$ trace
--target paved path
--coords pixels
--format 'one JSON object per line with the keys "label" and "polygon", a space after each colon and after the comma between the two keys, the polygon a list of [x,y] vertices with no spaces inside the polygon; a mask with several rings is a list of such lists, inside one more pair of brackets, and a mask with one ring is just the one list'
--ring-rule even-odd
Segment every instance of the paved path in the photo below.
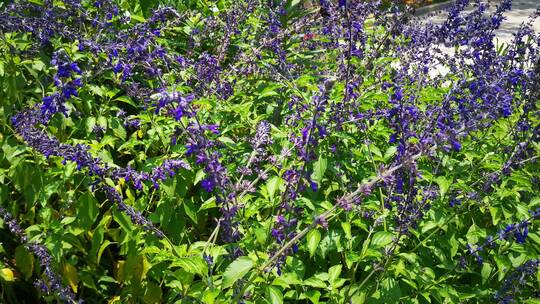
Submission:
{"label": "paved path", "polygon": [[[540,0],[514,0],[512,4],[512,9],[504,14],[506,18],[503,22],[500,28],[496,31],[495,42],[496,46],[502,43],[509,43],[513,40],[513,35],[519,28],[521,24],[528,21],[530,15],[540,8]],[[435,13],[429,13],[417,16],[420,20],[423,18],[428,22],[441,23],[446,19],[447,15],[446,11]],[[448,74],[448,68],[441,66],[437,66],[428,73],[432,76]],[[536,33],[540,35],[540,17],[537,18],[533,24],[533,28]],[[488,11],[492,12],[500,1],[497,0],[485,1],[491,4]],[[453,54],[453,48],[446,48],[441,46],[442,51],[449,54]],[[472,5],[471,7],[466,10],[472,10]]]}
{"label": "paved path", "polygon": [[[529,16],[536,11],[536,9],[540,8],[540,0],[514,0],[512,4],[512,9],[505,13],[506,20],[503,23],[501,27],[496,33],[496,39],[500,42],[510,42],[514,38],[512,34],[517,31],[521,23],[526,22]],[[429,14],[424,15],[431,21],[438,23],[442,22],[446,17],[446,13],[442,12],[434,16]],[[533,24],[534,30],[538,33],[540,33],[540,18],[537,18]],[[499,1],[490,0],[492,1],[488,1],[491,5],[489,11],[494,10]]]}
{"label": "paved path", "polygon": [[[497,37],[503,42],[508,42],[512,40],[512,34],[516,32],[522,22],[526,22],[529,16],[536,11],[536,9],[540,8],[540,0],[513,0],[512,10],[511,10],[504,15],[508,18],[503,22],[501,28],[497,32]],[[540,33],[540,18],[537,18],[535,22],[533,23],[533,27],[536,33]]]}

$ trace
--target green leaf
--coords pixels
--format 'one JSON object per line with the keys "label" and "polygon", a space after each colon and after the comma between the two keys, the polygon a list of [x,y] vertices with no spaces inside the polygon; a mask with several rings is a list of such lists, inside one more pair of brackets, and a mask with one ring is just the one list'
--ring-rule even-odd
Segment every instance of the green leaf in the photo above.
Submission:
{"label": "green leaf", "polygon": [[259,92],[258,99],[271,96],[280,95],[275,91],[282,85],[278,84],[271,84],[273,85],[268,85],[264,86],[264,88],[260,94]]}
{"label": "green leaf", "polygon": [[267,235],[267,229],[262,227],[257,227],[259,228],[254,228],[254,234],[256,239],[259,244],[265,244],[266,241],[268,236]]}
{"label": "green leaf", "polygon": [[199,207],[199,211],[205,210],[208,209],[217,207],[216,200],[217,199],[213,196],[207,200]]}
{"label": "green leaf", "polygon": [[91,92],[100,97],[103,97],[105,94],[104,90],[100,87],[95,85],[90,84],[86,86],[90,89]]}
{"label": "green leaf", "polygon": [[120,211],[114,209],[113,214],[113,218],[119,225],[124,231],[129,233],[131,233],[127,235],[135,235],[133,232],[133,226],[128,216]]}
{"label": "green leaf", "polygon": [[36,167],[31,165],[26,162],[22,162],[17,164],[17,165],[14,169],[10,171],[10,175],[14,183],[16,189],[22,192],[25,200],[29,202],[35,202],[36,198],[43,187],[44,178],[41,170],[36,170]]}
{"label": "green leaf", "polygon": [[393,234],[389,232],[385,231],[379,231],[374,234],[372,238],[371,245],[375,247],[383,247],[391,243],[392,242]]}
{"label": "green leaf", "polygon": [[372,145],[369,145],[369,150],[370,148],[371,153],[379,158],[381,158],[383,157],[382,153],[378,147],[374,144],[370,144]]}
{"label": "green leaf", "polygon": [[148,304],[161,303],[162,292],[160,286],[154,283],[148,281],[143,299],[144,303]]}
{"label": "green leaf", "polygon": [[349,222],[342,222],[341,225],[347,239],[350,240],[352,239],[351,228],[351,226]]}
{"label": "green leaf", "polygon": [[206,262],[204,260],[201,256],[193,256],[191,257],[183,257],[177,258],[171,263],[170,267],[180,267],[186,271],[192,274],[198,274],[202,276],[206,275],[208,271]]}
{"label": "green leaf", "polygon": [[82,227],[87,230],[91,228],[95,221],[99,213],[98,202],[90,192],[86,192],[79,197],[78,204],[78,212],[77,216]]}
{"label": "green leaf", "polygon": [[267,295],[267,299],[268,297],[270,303],[275,304],[279,304],[283,303],[283,295],[279,288],[274,286],[267,286],[266,291]]}
{"label": "green leaf", "polygon": [[218,138],[219,141],[225,144],[231,145],[235,145],[236,143],[231,138],[224,136],[222,136]]}
{"label": "green leaf", "polygon": [[393,146],[391,146],[385,151],[384,160],[387,161],[391,159],[395,154],[397,150],[397,147]]}
{"label": "green leaf", "polygon": [[123,272],[124,280],[129,280],[127,279],[135,280],[135,282],[140,283],[146,278],[146,274],[149,269],[149,264],[145,256],[141,255],[132,255],[127,258],[124,265]]}
{"label": "green leaf", "polygon": [[449,240],[450,248],[450,257],[453,258],[457,253],[458,252],[459,244],[455,237],[454,233]]}
{"label": "green leaf", "polygon": [[340,230],[334,229],[330,229],[326,235],[325,236],[321,241],[319,245],[319,248],[323,258],[325,258],[327,254],[331,252],[336,251],[340,252],[341,248],[340,240],[342,235]]}
{"label": "green leaf", "polygon": [[485,284],[489,278],[490,275],[492,271],[492,266],[488,263],[483,263],[481,271],[482,283],[483,284]]}
{"label": "green leaf", "polygon": [[120,96],[115,99],[115,101],[120,101],[130,105],[134,107],[134,108],[138,108],[137,104],[129,97],[127,96]]}
{"label": "green leaf", "polygon": [[183,203],[184,210],[190,219],[196,224],[198,223],[197,217],[197,213],[195,205],[190,201],[188,200],[184,200]]}
{"label": "green leaf", "polygon": [[106,239],[100,247],[98,251],[97,258],[97,263],[99,264],[101,256],[102,256],[103,252],[106,248],[107,247],[111,244],[113,243]]}
{"label": "green leaf", "polygon": [[143,17],[138,15],[132,14],[130,16],[132,20],[134,20],[138,22],[142,23],[146,22],[146,19]]}
{"label": "green leaf", "polygon": [[202,180],[205,176],[205,173],[201,168],[196,174],[193,184],[195,185]]}
{"label": "green leaf", "polygon": [[15,278],[12,270],[8,268],[4,268],[0,269],[0,278],[1,278],[5,281],[10,282],[15,280]]}
{"label": "green leaf", "polygon": [[216,289],[217,290],[210,290],[208,289],[204,291],[202,299],[203,303],[213,304],[214,303],[217,296],[219,295],[220,291]]}
{"label": "green leaf", "polygon": [[266,184],[266,188],[269,196],[271,200],[273,200],[276,190],[278,189],[281,182],[281,180],[278,176],[274,176],[269,179],[268,180]]}
{"label": "green leaf", "polygon": [[351,298],[351,303],[359,304],[363,304],[365,302],[366,298],[366,294],[363,292],[356,292]]}
{"label": "green leaf", "polygon": [[435,181],[438,185],[440,189],[440,196],[442,197],[445,195],[449,188],[452,183],[452,179],[447,179],[447,178],[443,176],[440,176],[436,178]]}
{"label": "green leaf", "polygon": [[79,278],[77,270],[74,266],[68,263],[65,263],[63,269],[63,273],[62,271],[63,276],[68,282],[72,290],[76,293],[78,288],[79,280]]}
{"label": "green leaf", "polygon": [[308,286],[310,286],[316,288],[323,288],[323,289],[328,287],[328,284],[326,283],[322,280],[321,279],[314,276],[313,276],[304,281],[303,285]]}
{"label": "green leaf", "polygon": [[272,283],[272,285],[279,286],[280,286],[286,289],[291,285],[301,285],[303,281],[301,281],[296,273],[287,272],[280,275],[280,276],[276,277]]}
{"label": "green leaf", "polygon": [[302,259],[292,256],[294,257],[288,257],[286,263],[287,261],[287,269],[296,274],[299,278],[303,278],[305,273],[306,267],[302,260]]}
{"label": "green leaf", "polygon": [[117,137],[124,141],[125,139],[126,141],[127,134],[125,129],[118,119],[117,118],[113,118],[112,120],[111,118],[111,128],[116,137]]}
{"label": "green leaf", "polygon": [[307,245],[311,258],[314,254],[318,246],[321,239],[321,233],[316,229],[309,231],[306,237],[307,241]]}
{"label": "green leaf", "polygon": [[15,253],[15,259],[17,267],[25,276],[27,279],[32,275],[33,265],[33,257],[24,246],[21,245],[16,248]]}
{"label": "green leaf", "polygon": [[301,3],[301,0],[292,0],[290,6],[293,7],[294,7]]}
{"label": "green leaf", "polygon": [[381,287],[381,298],[384,299],[385,303],[398,303],[401,296],[401,290],[398,283],[397,283],[395,279],[391,278],[387,278],[382,281]]}
{"label": "green leaf", "polygon": [[431,221],[429,221],[423,225],[421,229],[421,233],[423,234],[432,229],[437,227],[438,226],[437,222]]}
{"label": "green leaf", "polygon": [[[150,16],[151,15],[152,7],[153,9],[156,5],[157,7],[158,2],[157,0],[139,0],[139,3],[142,10],[143,15],[146,17]],[[132,16],[133,18],[133,15]]]}
{"label": "green leaf", "polygon": [[[314,290],[309,290],[305,292],[306,299],[307,298],[314,304],[318,304],[321,295],[320,291]],[[353,303],[355,303],[354,301]]]}
{"label": "green leaf", "polygon": [[342,269],[342,265],[340,264],[330,267],[328,272],[329,276],[329,277],[328,281],[331,283],[336,281],[339,277],[341,273]]}
{"label": "green leaf", "polygon": [[319,158],[317,162],[315,162],[312,177],[315,182],[319,185],[320,185],[324,176],[324,174],[327,168],[327,159],[321,156],[319,156]]}
{"label": "green leaf", "polygon": [[246,275],[251,269],[254,265],[253,261],[249,257],[245,256],[241,256],[230,264],[223,275],[223,288],[227,288],[233,285],[237,281]]}

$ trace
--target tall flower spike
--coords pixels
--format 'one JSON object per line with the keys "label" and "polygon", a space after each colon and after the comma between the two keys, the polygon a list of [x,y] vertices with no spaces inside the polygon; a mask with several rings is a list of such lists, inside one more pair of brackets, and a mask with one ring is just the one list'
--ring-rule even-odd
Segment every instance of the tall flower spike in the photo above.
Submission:
{"label": "tall flower spike", "polygon": [[28,239],[24,231],[10,213],[0,206],[0,217],[8,227],[11,233],[15,235],[24,246],[38,258],[40,266],[43,269],[46,280],[39,279],[35,281],[34,285],[40,289],[44,293],[57,295],[62,300],[67,303],[82,303],[82,301],[75,300],[75,296],[69,287],[62,287],[61,278],[54,270],[52,264],[52,259],[46,247],[36,242],[26,243],[27,239]]}
{"label": "tall flower spike", "polygon": [[103,188],[107,197],[109,201],[115,203],[120,211],[126,214],[130,217],[133,224],[137,225],[142,226],[145,230],[153,232],[158,238],[164,238],[165,234],[159,229],[150,221],[144,217],[141,213],[137,211],[132,207],[124,203],[122,197],[115,188],[108,186],[104,186]]}

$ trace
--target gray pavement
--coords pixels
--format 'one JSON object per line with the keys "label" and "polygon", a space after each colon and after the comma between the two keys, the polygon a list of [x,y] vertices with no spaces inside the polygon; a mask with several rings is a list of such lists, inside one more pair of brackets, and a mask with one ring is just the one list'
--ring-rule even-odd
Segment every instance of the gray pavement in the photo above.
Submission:
{"label": "gray pavement", "polygon": [[[513,35],[519,28],[521,24],[528,21],[530,16],[540,7],[540,0],[514,0],[512,3],[512,9],[504,14],[506,18],[499,29],[495,33],[494,41],[497,46],[504,43],[509,43],[513,40]],[[431,12],[427,9],[425,14],[421,14],[417,15],[418,18],[427,22],[441,23],[445,20],[447,15],[446,11]],[[436,66],[428,73],[433,77],[437,75],[444,75],[448,73],[448,69],[443,66]],[[533,28],[536,33],[540,35],[540,18],[537,18],[533,24]],[[492,11],[495,10],[496,6],[500,1],[495,0],[485,1],[490,4],[488,11]],[[441,50],[448,55],[452,55],[454,51],[450,48],[446,48],[441,45]],[[472,5],[468,10],[472,10]]]}
{"label": "gray pavement", "polygon": [[[513,33],[515,33],[523,22],[527,22],[529,16],[535,12],[540,6],[540,0],[514,0],[512,3],[512,9],[504,14],[506,18],[503,22],[501,28],[496,31],[496,42],[501,43],[507,43],[511,41],[513,37]],[[424,15],[427,20],[437,23],[442,22],[446,16],[446,12],[441,12],[435,15],[429,14]],[[494,10],[499,1],[495,0],[485,1],[490,4],[489,12]],[[533,25],[534,30],[538,33],[540,33],[540,18],[537,18]],[[422,16],[418,17],[422,19]]]}
{"label": "gray pavement", "polygon": [[[516,32],[522,22],[526,22],[529,16],[534,13],[536,9],[540,8],[540,0],[513,0],[512,10],[506,13],[505,15],[507,18],[503,23],[501,27],[497,32],[497,36],[501,42],[508,42],[512,40],[512,34]],[[540,18],[537,18],[533,25],[535,32],[540,33]]]}

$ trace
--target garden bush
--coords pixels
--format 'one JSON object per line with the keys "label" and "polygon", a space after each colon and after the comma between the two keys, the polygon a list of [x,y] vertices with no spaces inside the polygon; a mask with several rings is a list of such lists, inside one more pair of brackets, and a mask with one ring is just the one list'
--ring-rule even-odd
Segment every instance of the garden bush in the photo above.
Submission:
{"label": "garden bush", "polygon": [[413,16],[409,8],[377,2],[320,0],[304,6],[302,1],[219,0],[207,1],[20,0],[0,2],[0,275],[2,303],[428,303],[540,303],[540,235],[537,224],[540,217],[540,58],[539,35],[531,27],[540,10],[522,23],[510,44],[496,44],[494,37],[513,1],[503,0],[489,7],[481,1],[459,0],[450,7],[444,22],[435,25]]}

